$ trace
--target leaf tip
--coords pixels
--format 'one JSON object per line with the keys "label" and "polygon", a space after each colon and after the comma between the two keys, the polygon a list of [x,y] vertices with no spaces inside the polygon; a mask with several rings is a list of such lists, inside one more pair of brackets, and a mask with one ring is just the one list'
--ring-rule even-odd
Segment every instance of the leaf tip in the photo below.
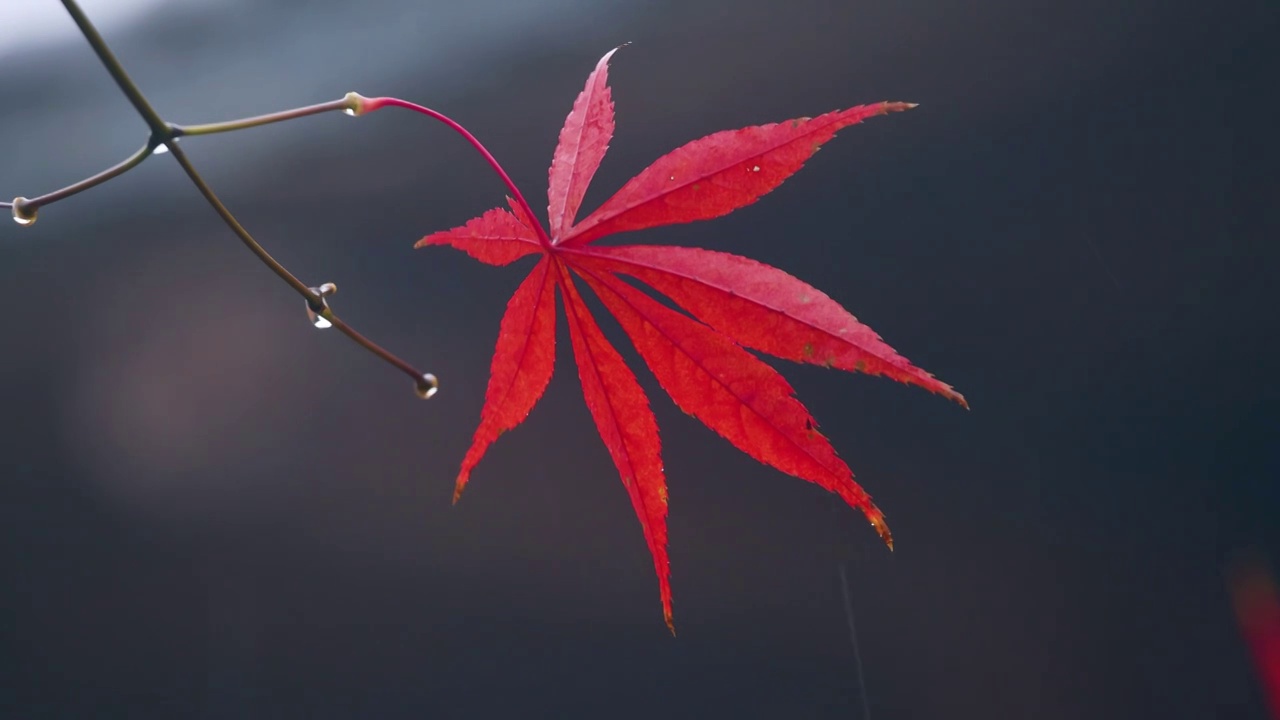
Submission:
{"label": "leaf tip", "polygon": [[669,606],[664,609],[664,620],[672,636],[676,637],[677,633],[673,621],[673,615]]}
{"label": "leaf tip", "polygon": [[916,108],[920,104],[916,103],[895,101],[886,101],[881,103],[882,112],[900,112]]}
{"label": "leaf tip", "polygon": [[467,475],[460,475],[455,483],[455,487],[452,498],[452,505],[456,506],[458,503],[465,487],[468,479]]}
{"label": "leaf tip", "polygon": [[870,523],[891,552],[894,548],[894,542],[892,534],[885,520],[884,515],[874,504],[870,504],[864,511]]}
{"label": "leaf tip", "polygon": [[941,390],[935,391],[944,397],[956,403],[966,410],[971,410],[967,400],[962,394],[956,391],[950,386],[940,382],[942,386]]}

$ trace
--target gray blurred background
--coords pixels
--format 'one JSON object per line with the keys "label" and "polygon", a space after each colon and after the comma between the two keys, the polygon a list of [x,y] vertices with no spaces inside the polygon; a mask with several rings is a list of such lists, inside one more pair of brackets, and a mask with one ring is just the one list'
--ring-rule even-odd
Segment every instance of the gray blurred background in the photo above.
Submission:
{"label": "gray blurred background", "polygon": [[[337,282],[336,310],[359,329],[442,379],[441,394],[424,404],[402,377],[338,335],[309,328],[301,301],[242,248],[168,158],[157,158],[116,181],[46,209],[32,228],[0,223],[0,300],[6,325],[0,362],[0,715],[7,717],[255,718],[658,717],[861,718],[864,692],[874,718],[1264,718],[1260,695],[1230,613],[1222,571],[1243,550],[1280,558],[1280,392],[1276,389],[1277,149],[1272,110],[1278,7],[1270,0],[1082,2],[490,0],[82,0],[122,61],[168,120],[201,123],[335,99],[349,91],[414,99],[454,116],[488,144],[537,208],[545,207],[546,170],[560,125],[598,56],[626,40],[611,73],[619,130],[583,207],[587,212],[660,154],[706,133],[885,99],[921,102],[920,109],[846,130],[794,178],[759,203],[717,221],[648,231],[619,240],[710,247],[769,261],[827,291],[910,358],[966,393],[973,412],[895,382],[778,364],[890,519],[899,548],[888,554],[862,518],[819,489],[756,464],[673,407],[646,371],[639,372],[659,417],[669,478],[677,640],[664,629],[650,560],[628,500],[582,402],[565,336],[556,379],[525,425],[495,444],[458,507],[449,506],[453,480],[478,418],[499,318],[526,265],[495,270],[448,249],[411,250],[414,240],[502,203],[503,186],[457,136],[419,116],[391,110],[355,120],[337,114],[183,144],[241,222],[305,282]],[[0,197],[39,195],[121,160],[145,141],[145,129],[54,0],[0,0]],[[859,683],[838,578],[847,566],[866,681]]]}

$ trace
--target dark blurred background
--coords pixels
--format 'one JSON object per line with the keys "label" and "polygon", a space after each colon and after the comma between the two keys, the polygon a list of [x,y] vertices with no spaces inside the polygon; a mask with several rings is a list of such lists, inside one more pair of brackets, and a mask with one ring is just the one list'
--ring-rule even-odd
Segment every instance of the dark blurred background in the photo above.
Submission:
{"label": "dark blurred background", "polygon": [[[392,110],[356,120],[335,115],[183,143],[200,169],[248,228],[304,281],[338,283],[335,309],[356,327],[442,379],[440,395],[424,404],[401,376],[336,334],[309,328],[301,301],[242,248],[167,157],[42,212],[34,227],[0,224],[0,403],[0,715],[17,718],[861,717],[864,694],[873,718],[1264,718],[1260,692],[1231,615],[1224,571],[1241,552],[1280,559],[1280,351],[1275,314],[1280,212],[1274,103],[1278,7],[1271,0],[1083,2],[423,0],[82,0],[118,55],[161,112],[174,122],[207,122],[335,99],[350,90],[417,100],[454,116],[488,144],[536,207],[545,207],[546,170],[560,125],[600,54],[627,40],[611,71],[619,122],[612,149],[583,205],[588,211],[660,154],[702,134],[885,99],[919,101],[921,108],[846,130],[780,190],[730,217],[623,238],[728,250],[775,264],[827,291],[907,356],[967,394],[973,411],[885,380],[779,364],[893,524],[898,551],[887,553],[862,518],[819,489],[754,463],[673,406],[643,370],[664,436],[678,639],[664,629],[650,559],[626,495],[586,412],[563,334],[557,378],[527,423],[495,444],[458,507],[449,506],[453,480],[479,416],[499,318],[526,266],[492,269],[449,249],[411,250],[414,240],[502,203],[503,186],[457,136],[421,117]],[[121,160],[145,141],[145,129],[54,0],[4,0],[0,37],[0,197],[45,193]],[[860,682],[839,577],[847,568],[864,678]]]}

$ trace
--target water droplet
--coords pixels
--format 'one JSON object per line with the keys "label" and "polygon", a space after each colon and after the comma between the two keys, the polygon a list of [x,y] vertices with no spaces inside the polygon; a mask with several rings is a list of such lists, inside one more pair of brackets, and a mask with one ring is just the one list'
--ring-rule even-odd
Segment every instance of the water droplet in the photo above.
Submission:
{"label": "water droplet", "polygon": [[37,219],[37,210],[27,207],[28,199],[24,197],[16,197],[12,202],[12,215],[14,222],[22,226],[29,226],[35,223]]}
{"label": "water droplet", "polygon": [[752,167],[752,172],[758,172],[760,171],[760,167],[757,165]]}
{"label": "water droplet", "polygon": [[353,117],[357,115],[356,109],[352,108],[345,108],[343,111],[344,114]]}
{"label": "water droplet", "polygon": [[327,303],[322,296],[319,301],[320,305],[319,311],[314,307],[311,301],[305,301],[307,316],[312,325],[319,329],[327,329],[332,327],[332,323],[320,313],[328,309]]}
{"label": "water droplet", "polygon": [[436,376],[430,373],[426,373],[422,377],[415,385],[415,393],[422,399],[429,399],[438,392],[439,386]]}
{"label": "water droplet", "polygon": [[[306,308],[308,318],[312,325],[318,329],[327,329],[332,327],[332,323],[322,315],[314,310],[308,302]],[[327,303],[325,307],[327,308]]]}
{"label": "water droplet", "polygon": [[152,151],[152,155],[160,155],[165,154],[169,152],[169,148],[164,144],[160,144],[155,147]]}

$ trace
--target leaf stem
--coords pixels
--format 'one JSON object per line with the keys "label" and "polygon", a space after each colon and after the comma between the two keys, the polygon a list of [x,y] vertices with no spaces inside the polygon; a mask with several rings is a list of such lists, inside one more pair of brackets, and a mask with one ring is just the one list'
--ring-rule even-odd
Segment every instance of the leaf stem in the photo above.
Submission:
{"label": "leaf stem", "polygon": [[389,106],[404,108],[426,115],[444,124],[460,135],[480,153],[501,179],[529,219],[533,222],[541,244],[548,250],[552,249],[551,242],[549,237],[519,189],[497,160],[478,139],[460,124],[439,112],[418,104],[391,97],[378,97],[376,98],[363,98],[358,113],[365,114]]}
{"label": "leaf stem", "polygon": [[108,72],[150,129],[151,136],[146,147],[125,161],[86,180],[32,201],[24,201],[23,206],[34,210],[37,200],[46,204],[83,190],[122,174],[150,156],[158,146],[164,145],[206,200],[249,250],[305,299],[309,307],[322,312],[327,320],[355,342],[381,359],[412,377],[420,394],[428,384],[434,383],[434,377],[423,373],[354,330],[334,314],[320,292],[309,287],[293,275],[267,252],[238,221],[197,171],[175,140],[182,134],[204,134],[236,130],[338,109],[356,111],[360,109],[360,96],[350,93],[341,100],[248,119],[183,128],[167,123],[150,104],[75,0],[61,0],[64,6]]}

